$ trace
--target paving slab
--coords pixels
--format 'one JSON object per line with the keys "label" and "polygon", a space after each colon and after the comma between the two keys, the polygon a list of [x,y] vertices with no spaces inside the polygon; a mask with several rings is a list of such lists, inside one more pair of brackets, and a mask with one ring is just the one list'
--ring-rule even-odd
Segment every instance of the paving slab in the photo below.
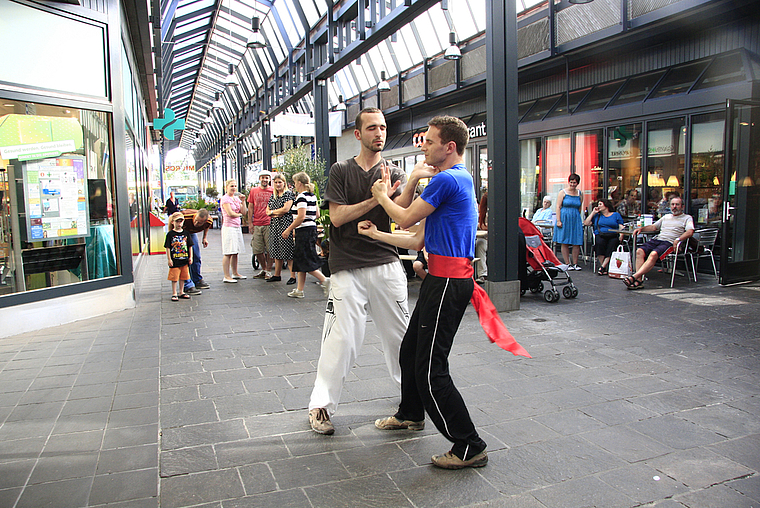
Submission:
{"label": "paving slab", "polygon": [[[578,298],[549,304],[538,295],[523,295],[520,311],[502,314],[503,320],[534,359],[516,358],[488,342],[471,307],[466,312],[449,358],[452,375],[489,450],[489,465],[476,470],[442,471],[432,466],[430,457],[451,447],[428,420],[425,431],[381,432],[372,425],[375,419],[395,412],[400,393],[388,377],[375,323],[369,318],[364,346],[345,384],[332,436],[317,435],[309,429],[306,410],[319,356],[325,299],[309,277],[305,300],[287,299],[288,285],[255,280],[246,255],[241,259],[241,272],[250,278],[237,284],[222,285],[218,230],[213,230],[202,268],[211,288],[185,302],[171,303],[162,256],[142,257],[136,308],[0,341],[0,507],[231,508],[244,507],[437,506],[494,508],[615,507],[696,508],[706,506],[759,506],[760,489],[760,283],[720,288],[707,276],[695,284],[679,278],[671,290],[666,274],[653,273],[644,291],[627,291],[619,281],[595,275],[589,268],[572,276],[580,290]],[[421,283],[409,282],[410,304],[414,305]]]}

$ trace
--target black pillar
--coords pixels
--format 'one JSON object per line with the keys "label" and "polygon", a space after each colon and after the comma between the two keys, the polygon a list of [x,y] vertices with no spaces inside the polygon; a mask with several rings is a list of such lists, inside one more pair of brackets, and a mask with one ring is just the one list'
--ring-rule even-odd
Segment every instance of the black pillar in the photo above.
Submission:
{"label": "black pillar", "polygon": [[244,149],[242,141],[238,140],[234,143],[236,143],[236,165],[238,174],[239,182],[239,187],[241,190],[245,188],[247,182],[244,157]]}
{"label": "black pillar", "polygon": [[329,119],[329,101],[327,87],[324,79],[315,79],[313,89],[314,103],[315,133],[315,154],[324,161],[326,166],[329,160],[330,156]]}
{"label": "black pillar", "polygon": [[271,172],[272,170],[272,154],[271,133],[269,120],[262,122],[262,158],[263,170]]}
{"label": "black pillar", "polygon": [[518,97],[516,93],[518,86],[516,0],[489,0],[487,4],[486,29],[487,63],[486,95],[487,101],[488,158],[492,161],[489,172],[488,207],[489,211],[488,230],[488,273],[490,282],[514,281],[518,279],[518,263],[526,261],[518,259],[517,239],[518,235],[518,218],[520,214],[518,118]]}

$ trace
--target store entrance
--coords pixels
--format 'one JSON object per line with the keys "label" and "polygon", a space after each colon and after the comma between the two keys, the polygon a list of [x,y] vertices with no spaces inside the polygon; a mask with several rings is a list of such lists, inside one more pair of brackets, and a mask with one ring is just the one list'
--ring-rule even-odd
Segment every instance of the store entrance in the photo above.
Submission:
{"label": "store entrance", "polygon": [[722,235],[724,248],[721,254],[720,280],[721,284],[727,284],[751,281],[760,279],[760,199],[760,102],[750,101],[728,100],[727,105],[726,128],[726,157],[724,165],[723,205],[723,226]]}

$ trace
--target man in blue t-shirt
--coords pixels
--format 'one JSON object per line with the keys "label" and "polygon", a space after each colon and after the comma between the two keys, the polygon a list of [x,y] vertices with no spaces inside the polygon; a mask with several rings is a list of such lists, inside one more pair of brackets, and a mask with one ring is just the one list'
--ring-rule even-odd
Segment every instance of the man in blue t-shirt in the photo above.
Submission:
{"label": "man in blue t-shirt", "polygon": [[387,174],[372,186],[372,195],[401,228],[407,228],[425,218],[424,243],[428,256],[430,271],[421,288],[419,298],[401,346],[402,399],[397,413],[393,416],[375,421],[376,427],[385,430],[409,429],[420,430],[424,427],[425,410],[438,429],[454,445],[448,453],[432,456],[433,465],[450,470],[487,465],[486,443],[479,437],[462,398],[449,376],[448,357],[456,332],[473,293],[474,285],[470,264],[474,254],[478,214],[472,178],[463,163],[463,154],[469,138],[467,127],[460,119],[448,116],[439,116],[431,119],[423,148],[426,161],[417,164],[411,174],[404,194],[415,187],[421,178],[433,177],[419,198],[407,208],[400,207],[387,196],[390,180]]}

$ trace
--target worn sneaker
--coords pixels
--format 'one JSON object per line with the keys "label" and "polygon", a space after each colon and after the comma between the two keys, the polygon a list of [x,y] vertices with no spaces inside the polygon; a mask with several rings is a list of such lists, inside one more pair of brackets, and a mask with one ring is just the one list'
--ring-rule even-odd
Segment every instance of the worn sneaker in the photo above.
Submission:
{"label": "worn sneaker", "polygon": [[211,286],[202,279],[197,283],[195,285],[196,288],[203,289],[209,289],[210,287]]}
{"label": "worn sneaker", "polygon": [[263,270],[262,270],[252,278],[257,279],[265,279],[269,277],[270,275],[267,271]]}
{"label": "worn sneaker", "polygon": [[287,294],[288,297],[295,298],[304,298],[304,292],[296,289],[293,290]]}
{"label": "worn sneaker", "polygon": [[329,294],[331,282],[329,277],[325,279],[325,280],[321,285],[325,296],[328,296]]}
{"label": "worn sneaker", "polygon": [[330,435],[334,434],[334,427],[330,420],[328,412],[325,408],[316,408],[309,411],[309,422],[312,429],[319,434]]}
{"label": "worn sneaker", "polygon": [[202,291],[196,287],[192,287],[185,290],[185,293],[192,295],[198,295],[202,294]]}
{"label": "worn sneaker", "polygon": [[378,429],[385,430],[396,430],[407,429],[415,431],[420,431],[424,429],[425,425],[425,421],[398,420],[395,416],[385,418],[376,420],[375,425]]}
{"label": "worn sneaker", "polygon": [[286,283],[288,285],[296,284],[297,281],[296,278],[292,277],[290,277]]}
{"label": "worn sneaker", "polygon": [[442,455],[434,455],[432,458],[432,462],[435,466],[446,469],[460,469],[468,467],[484,467],[488,462],[488,457],[486,451],[484,451],[474,456],[470,459],[465,461],[458,457],[450,451]]}
{"label": "worn sneaker", "polygon": [[575,264],[573,268],[576,271],[581,271],[582,269],[579,265]]}

